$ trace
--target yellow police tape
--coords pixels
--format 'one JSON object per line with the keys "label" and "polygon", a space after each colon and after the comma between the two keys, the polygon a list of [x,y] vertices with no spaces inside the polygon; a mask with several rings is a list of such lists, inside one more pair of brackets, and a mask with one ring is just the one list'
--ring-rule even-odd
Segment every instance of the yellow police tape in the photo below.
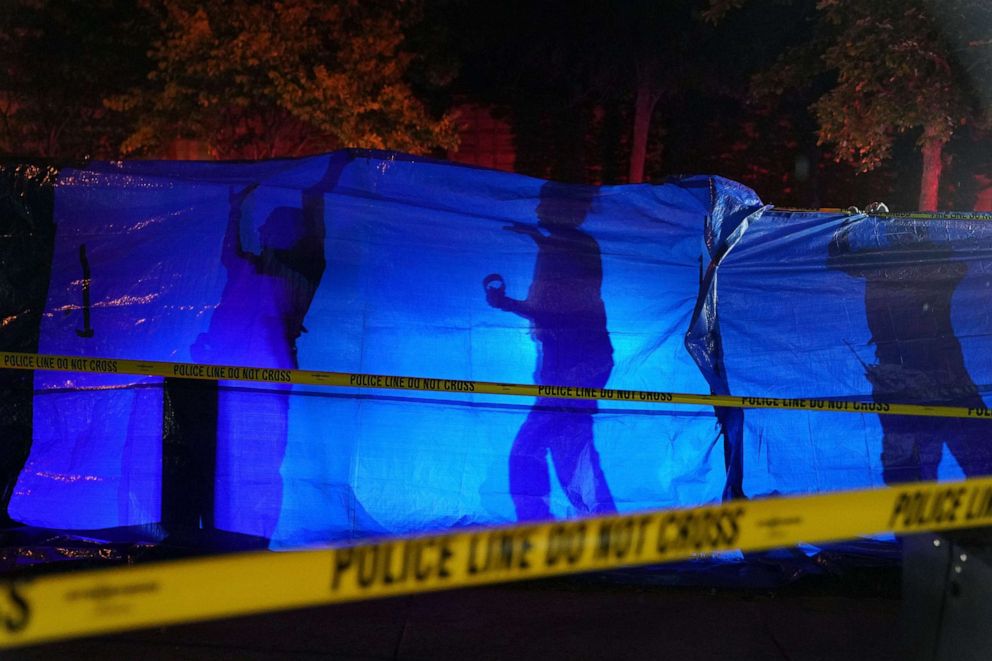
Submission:
{"label": "yellow police tape", "polygon": [[0,648],[63,638],[278,610],[687,559],[730,550],[756,551],[802,543],[820,543],[891,531],[900,534],[984,526],[992,523],[992,477],[952,483],[920,483],[893,488],[735,502],[717,505],[503,527],[471,529],[320,550],[281,553],[259,552],[45,576],[0,584]]}
{"label": "yellow police tape", "polygon": [[888,414],[958,418],[992,418],[992,410],[984,406],[975,408],[888,403],[869,401],[840,401],[832,399],[689,394],[657,391],[592,388],[558,385],[511,384],[483,381],[290,369],[247,367],[157,361],[80,357],[10,352],[0,352],[0,368],[62,371],[168,377],[218,381],[225,380],[350,388],[381,389],[539,397],[548,398],[711,406],[721,407]]}
{"label": "yellow police tape", "polygon": [[909,213],[893,212],[885,212],[877,213],[865,211],[866,215],[892,219],[935,220],[992,220],[992,214],[983,212],[913,212]]}
{"label": "yellow police tape", "polygon": [[956,212],[952,211],[936,212],[874,212],[855,210],[851,208],[817,208],[783,207],[774,206],[771,211],[787,213],[804,213],[831,214],[852,216],[861,214],[873,217],[888,219],[935,220],[992,220],[992,213],[984,212]]}

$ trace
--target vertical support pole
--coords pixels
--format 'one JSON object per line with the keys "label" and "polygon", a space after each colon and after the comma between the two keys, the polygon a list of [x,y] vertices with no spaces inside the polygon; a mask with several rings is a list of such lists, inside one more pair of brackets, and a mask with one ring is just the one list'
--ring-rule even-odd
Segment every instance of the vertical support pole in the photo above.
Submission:
{"label": "vertical support pole", "polygon": [[164,389],[164,405],[162,447],[162,498],[161,523],[171,536],[199,529],[210,530],[214,529],[214,488],[216,476],[218,401],[218,382],[190,379],[166,378]]}

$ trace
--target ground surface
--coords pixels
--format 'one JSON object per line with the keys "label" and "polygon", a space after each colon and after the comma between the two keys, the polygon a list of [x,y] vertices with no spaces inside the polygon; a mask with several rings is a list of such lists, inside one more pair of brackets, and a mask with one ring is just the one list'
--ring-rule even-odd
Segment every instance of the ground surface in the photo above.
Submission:
{"label": "ground surface", "polygon": [[309,659],[471,659],[568,659],[773,660],[806,661],[903,659],[900,649],[898,572],[888,569],[842,577],[819,577],[772,589],[735,589],[654,585],[607,575],[591,576],[490,587],[310,609],[156,629],[8,651],[3,660],[98,659],[102,660],[215,659],[302,660]]}

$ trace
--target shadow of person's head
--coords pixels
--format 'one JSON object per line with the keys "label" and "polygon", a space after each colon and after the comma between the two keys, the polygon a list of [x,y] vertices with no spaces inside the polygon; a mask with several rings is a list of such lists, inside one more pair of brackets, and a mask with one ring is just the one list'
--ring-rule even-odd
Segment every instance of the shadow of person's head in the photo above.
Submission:
{"label": "shadow of person's head", "polygon": [[561,229],[576,229],[582,225],[591,210],[596,194],[595,189],[589,186],[569,185],[556,182],[548,182],[542,186],[540,193],[540,200],[536,210],[540,226],[550,230]]}
{"label": "shadow of person's head", "polygon": [[306,231],[304,215],[300,208],[282,206],[273,209],[258,229],[259,240],[262,248],[279,249],[289,249],[296,245],[306,237]]}

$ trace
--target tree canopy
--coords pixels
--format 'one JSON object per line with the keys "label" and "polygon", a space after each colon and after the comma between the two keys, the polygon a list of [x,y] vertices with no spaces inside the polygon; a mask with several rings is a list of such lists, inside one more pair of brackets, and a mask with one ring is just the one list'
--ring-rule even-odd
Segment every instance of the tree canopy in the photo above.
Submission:
{"label": "tree canopy", "polygon": [[416,153],[454,145],[455,133],[450,117],[433,118],[405,78],[416,55],[404,49],[404,27],[416,19],[416,6],[410,2],[391,3],[372,0],[338,0],[318,3],[311,0],[147,0],[144,6],[156,15],[162,30],[149,52],[155,66],[147,83],[109,100],[111,108],[137,116],[137,129],[123,142],[124,153],[148,153],[174,138],[191,138],[206,142],[215,158],[256,158],[299,155],[338,147],[387,148]]}
{"label": "tree canopy", "polygon": [[55,158],[114,157],[127,132],[127,118],[108,113],[102,101],[106,96],[123,92],[144,79],[150,65],[145,56],[151,25],[135,13],[131,0],[94,0],[86,3],[55,0],[9,0],[0,14],[0,51],[4,54],[0,66],[0,152]]}
{"label": "tree canopy", "polygon": [[989,171],[992,136],[986,110],[992,102],[992,5],[985,0],[697,0],[688,3],[573,1],[479,3],[472,0],[10,0],[0,18],[0,153],[60,158],[183,155],[228,159],[296,156],[344,147],[366,147],[435,154],[455,147],[458,104],[482,105],[513,127],[516,171],[536,176],[598,184],[657,179],[678,172],[708,172],[738,179],[781,204],[844,206],[879,198],[903,207],[935,208],[939,181],[945,201],[968,205],[986,187],[977,175]]}
{"label": "tree canopy", "polygon": [[[836,159],[845,160],[864,172],[873,170],[890,157],[897,136],[913,134],[923,157],[919,209],[936,209],[943,148],[961,125],[985,125],[987,116],[977,89],[971,85],[962,51],[988,49],[992,35],[992,23],[987,22],[967,41],[962,32],[966,23],[955,19],[978,10],[976,0],[948,0],[940,4],[923,0],[817,0],[816,33],[809,42],[784,51],[776,65],[755,76],[754,95],[759,98],[793,93],[797,87],[807,87],[815,81],[831,80],[810,106],[818,122],[820,143],[832,145]],[[708,18],[717,20],[744,3],[740,0],[711,0]],[[975,61],[984,61],[976,51]]]}

